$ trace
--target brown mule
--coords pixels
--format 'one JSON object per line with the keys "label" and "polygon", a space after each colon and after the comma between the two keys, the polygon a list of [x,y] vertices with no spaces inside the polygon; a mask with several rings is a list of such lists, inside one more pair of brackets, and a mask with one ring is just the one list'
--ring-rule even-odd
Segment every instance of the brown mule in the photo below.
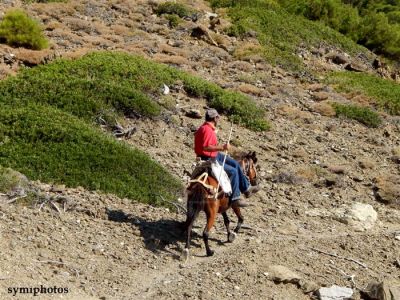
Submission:
{"label": "brown mule", "polygon": [[[223,217],[225,226],[227,230],[228,240],[229,242],[233,242],[242,225],[244,220],[239,207],[231,205],[227,196],[219,188],[217,199],[215,199],[215,193],[208,187],[212,187],[216,190],[218,183],[216,179],[208,175],[204,184],[197,182],[192,183],[187,189],[188,194],[187,203],[187,216],[185,224],[186,234],[186,244],[183,254],[187,259],[189,256],[189,251],[192,227],[197,217],[202,210],[206,213],[207,222],[203,232],[203,239],[205,244],[207,256],[212,256],[214,252],[209,245],[209,232],[214,225],[217,213],[221,213]],[[257,160],[255,152],[251,152],[241,156],[238,160],[244,173],[248,178],[252,186],[257,184],[257,174],[255,166]],[[230,221],[226,212],[231,206],[239,220],[233,232],[231,232],[229,226]]]}

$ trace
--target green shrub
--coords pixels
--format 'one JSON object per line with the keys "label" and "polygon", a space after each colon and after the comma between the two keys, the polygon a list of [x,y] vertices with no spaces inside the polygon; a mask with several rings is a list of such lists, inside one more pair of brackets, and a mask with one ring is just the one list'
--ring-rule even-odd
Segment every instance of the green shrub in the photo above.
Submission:
{"label": "green shrub", "polygon": [[24,12],[20,10],[12,10],[7,13],[0,24],[0,41],[12,46],[30,48],[28,49],[40,50],[48,47],[48,41],[44,36],[41,29],[40,25],[36,21],[32,19]]}
{"label": "green shrub", "polygon": [[[252,109],[244,111],[235,108],[219,106],[221,112],[234,115],[239,115],[242,123],[249,128],[256,130],[266,130],[268,126],[254,126],[254,117],[260,118],[257,124],[268,124],[264,118],[264,111],[258,108],[252,99],[242,94],[226,91],[214,84],[171,67],[146,60],[140,57],[119,53],[96,52],[74,61],[60,60],[51,64],[23,71],[19,76],[0,82],[0,102],[15,106],[22,106],[32,102],[50,105],[89,121],[101,116],[112,120],[119,115],[137,115],[151,117],[159,115],[161,111],[160,106],[152,99],[161,97],[161,88],[163,84],[171,85],[180,80],[184,82],[184,89],[195,96],[206,98],[211,105],[224,95],[236,95],[228,97],[240,99],[240,103]],[[258,111],[255,116],[254,111]]]}
{"label": "green shrub", "polygon": [[382,123],[381,119],[377,113],[368,108],[355,105],[345,105],[337,103],[334,103],[333,106],[336,112],[337,116],[343,116],[347,118],[356,120],[361,123],[369,127],[377,127]]}
{"label": "green shrub", "polygon": [[0,165],[13,168],[25,174],[31,179],[54,183],[63,183],[71,187],[82,186],[88,189],[113,193],[121,197],[128,197],[145,203],[158,204],[157,193],[170,200],[175,199],[182,187],[180,182],[168,173],[161,166],[150,159],[146,154],[112,138],[94,127],[79,119],[52,107],[34,104],[30,104],[24,107],[0,106],[0,130],[3,136],[7,136],[10,142],[4,142],[0,148]]}
{"label": "green shrub", "polygon": [[326,80],[326,83],[334,85],[337,90],[343,92],[357,92],[367,96],[376,100],[380,108],[385,110],[389,113],[395,115],[400,115],[400,85],[397,83],[390,80],[383,79],[374,75],[364,73],[348,72],[332,72]]}
{"label": "green shrub", "polygon": [[190,16],[194,11],[190,9],[186,6],[184,4],[173,2],[168,1],[163,3],[159,4],[155,10],[155,13],[158,15],[167,14],[172,15],[176,15],[182,18]]}
{"label": "green shrub", "polygon": [[[228,13],[232,22],[232,26],[227,31],[228,34],[238,37],[244,37],[251,31],[255,31],[260,42],[264,49],[263,53],[266,59],[271,63],[292,71],[305,71],[302,61],[298,56],[296,51],[300,48],[306,48],[319,47],[321,43],[337,46],[352,54],[359,53],[367,53],[366,49],[359,47],[355,43],[338,32],[319,22],[314,22],[285,10],[284,5],[280,6],[281,1],[265,0],[250,1],[244,0],[227,1],[219,0],[212,0],[211,3],[214,7],[228,7]],[[347,17],[343,19],[343,25],[352,18]],[[289,3],[296,3],[296,1],[286,1]]]}
{"label": "green shrub", "polygon": [[169,14],[171,15],[167,15],[166,18],[169,22],[169,26],[172,28],[174,28],[178,26],[180,24],[181,20],[179,16],[175,14]]}
{"label": "green shrub", "polygon": [[26,177],[20,173],[14,170],[0,166],[0,192],[3,193],[9,193],[13,191],[18,188],[22,188],[25,189],[28,185],[28,181]]}

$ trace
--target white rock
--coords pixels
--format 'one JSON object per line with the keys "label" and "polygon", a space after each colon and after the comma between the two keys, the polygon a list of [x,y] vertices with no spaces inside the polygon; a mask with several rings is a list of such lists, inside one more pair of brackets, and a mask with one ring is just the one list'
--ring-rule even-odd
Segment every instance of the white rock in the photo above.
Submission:
{"label": "white rock", "polygon": [[359,203],[358,202],[353,204],[350,208],[346,208],[343,210],[338,210],[336,214],[338,221],[348,224],[358,229],[363,230],[371,229],[374,225],[378,218],[377,213],[371,205],[367,204]]}
{"label": "white rock", "polygon": [[328,287],[323,287],[318,290],[317,295],[318,295],[320,300],[344,300],[349,299],[351,298],[353,294],[353,290],[350,288],[342,287],[335,285],[331,286],[333,287],[326,288]]}
{"label": "white rock", "polygon": [[163,87],[163,93],[164,95],[168,95],[170,92],[170,90],[168,86],[164,84]]}

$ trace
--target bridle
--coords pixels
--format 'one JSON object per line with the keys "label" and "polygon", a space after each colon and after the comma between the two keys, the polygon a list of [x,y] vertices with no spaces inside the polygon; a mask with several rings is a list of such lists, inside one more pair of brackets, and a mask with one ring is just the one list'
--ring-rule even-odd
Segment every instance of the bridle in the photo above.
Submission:
{"label": "bridle", "polygon": [[[254,164],[252,159],[250,158],[244,158],[246,159],[242,160],[242,165],[243,173],[248,180],[251,181],[249,176],[251,168],[252,162],[254,166]],[[255,173],[254,180],[257,176],[257,172],[255,167],[254,170]]]}

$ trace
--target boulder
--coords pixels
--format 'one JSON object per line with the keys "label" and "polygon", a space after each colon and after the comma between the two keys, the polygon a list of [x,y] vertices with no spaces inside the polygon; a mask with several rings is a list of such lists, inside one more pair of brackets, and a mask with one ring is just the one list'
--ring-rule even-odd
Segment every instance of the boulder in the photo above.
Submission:
{"label": "boulder", "polygon": [[334,63],[340,65],[342,65],[350,63],[349,59],[345,56],[341,54],[337,53],[331,53],[326,56],[327,61],[328,60],[330,60]]}
{"label": "boulder", "polygon": [[385,280],[382,282],[375,282],[368,284],[366,290],[362,293],[365,298],[366,296],[366,299],[373,300],[400,300],[400,282],[396,280]]}
{"label": "boulder", "polygon": [[386,204],[393,205],[400,205],[400,176],[391,175],[389,176],[380,176],[373,179],[375,184],[374,188],[375,196],[377,200]]}
{"label": "boulder", "polygon": [[371,229],[374,225],[377,220],[377,213],[371,205],[355,202],[352,206],[348,208],[340,209],[336,212],[336,219],[341,222],[352,226],[361,231]]}
{"label": "boulder", "polygon": [[320,300],[342,300],[351,299],[351,298],[353,294],[353,290],[350,288],[342,287],[335,285],[334,285],[330,287],[324,287],[320,288],[317,292],[317,296],[318,296]]}

